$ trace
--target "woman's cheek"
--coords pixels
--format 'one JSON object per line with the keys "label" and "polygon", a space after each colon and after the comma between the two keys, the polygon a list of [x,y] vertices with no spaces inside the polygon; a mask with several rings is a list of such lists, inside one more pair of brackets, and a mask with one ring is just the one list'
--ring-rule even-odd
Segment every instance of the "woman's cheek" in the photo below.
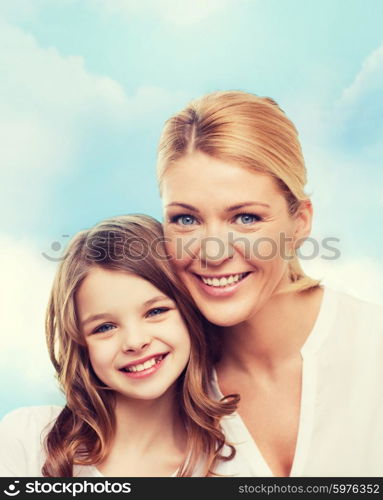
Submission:
{"label": "woman's cheek", "polygon": [[278,255],[279,251],[279,247],[277,242],[273,239],[269,237],[263,237],[256,241],[253,249],[254,255],[258,260],[265,261],[270,261],[275,259]]}
{"label": "woman's cheek", "polygon": [[166,240],[166,248],[167,252],[171,259],[173,265],[178,269],[182,269],[189,265],[193,259],[195,259],[198,254],[198,241],[197,237],[193,236],[181,235],[173,235],[171,236],[167,235]]}

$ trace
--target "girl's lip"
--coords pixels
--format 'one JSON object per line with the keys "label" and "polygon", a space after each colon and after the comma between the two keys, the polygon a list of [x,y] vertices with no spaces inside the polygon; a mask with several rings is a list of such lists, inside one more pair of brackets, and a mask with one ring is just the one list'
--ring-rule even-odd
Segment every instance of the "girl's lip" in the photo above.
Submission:
{"label": "girl's lip", "polygon": [[[129,371],[124,371],[120,368],[120,372],[124,375],[130,378],[139,379],[148,377],[159,370],[166,358],[169,353],[165,353],[162,359],[149,368],[141,371],[135,371],[137,372]],[[151,359],[154,357],[152,356],[151,356],[146,359]],[[137,365],[137,362],[133,363]]]}
{"label": "girl's lip", "polygon": [[[199,287],[203,290],[203,292],[210,296],[217,297],[228,297],[233,295],[238,290],[241,285],[247,278],[253,272],[247,272],[247,275],[240,280],[236,282],[226,286],[222,287],[215,287],[204,283],[200,275],[194,273],[190,273],[194,276],[195,281],[197,282]],[[222,277],[231,276],[227,274],[225,275],[221,275]],[[217,275],[213,277],[219,277]],[[240,272],[236,274],[241,274]]]}
{"label": "girl's lip", "polygon": [[144,363],[149,360],[160,356],[165,356],[169,353],[167,352],[161,352],[153,354],[138,359],[124,365],[119,369],[121,369],[130,367],[135,365]]}

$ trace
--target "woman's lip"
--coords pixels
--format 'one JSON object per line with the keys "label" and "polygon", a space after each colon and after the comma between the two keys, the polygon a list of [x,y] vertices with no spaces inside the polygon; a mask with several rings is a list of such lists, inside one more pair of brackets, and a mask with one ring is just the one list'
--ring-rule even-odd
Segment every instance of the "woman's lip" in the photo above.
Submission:
{"label": "woman's lip", "polygon": [[[253,272],[248,272],[248,274],[240,280],[236,282],[226,286],[222,287],[216,287],[209,285],[205,284],[200,276],[195,273],[191,273],[194,277],[194,278],[198,285],[204,293],[210,296],[217,297],[228,297],[234,294],[238,290],[241,285]],[[231,276],[229,275],[222,275],[222,277]],[[236,274],[241,274],[240,272]]]}
{"label": "woman's lip", "polygon": [[227,277],[239,275],[244,274],[251,272],[252,271],[243,271],[239,272],[235,272],[222,274],[206,274],[194,272],[192,273],[194,274],[199,278],[205,278],[212,279],[217,278],[215,279],[227,278]]}
{"label": "woman's lip", "polygon": [[[141,371],[133,372],[126,371],[120,370],[121,373],[126,376],[130,378],[139,379],[148,377],[154,373],[158,371],[163,364],[169,353],[166,353],[162,359],[158,362],[149,368]],[[150,360],[153,357],[149,357]]]}

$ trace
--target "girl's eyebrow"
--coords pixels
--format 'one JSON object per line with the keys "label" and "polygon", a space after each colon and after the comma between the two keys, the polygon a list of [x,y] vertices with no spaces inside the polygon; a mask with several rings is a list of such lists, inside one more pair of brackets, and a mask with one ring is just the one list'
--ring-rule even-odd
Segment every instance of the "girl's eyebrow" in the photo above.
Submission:
{"label": "girl's eyebrow", "polygon": [[166,295],[162,294],[164,295],[159,295],[144,302],[143,307],[147,307],[152,305],[157,302],[161,301],[166,300],[172,301],[172,299]]}
{"label": "girl's eyebrow", "polygon": [[109,318],[111,316],[106,313],[102,313],[98,314],[92,315],[88,317],[82,322],[81,321],[81,326],[83,327],[87,324],[96,320]]}
{"label": "girl's eyebrow", "polygon": [[[227,207],[224,211],[229,212],[256,205],[268,208],[270,208],[270,205],[266,203],[254,201],[247,201],[249,202],[245,202]],[[199,210],[191,205],[185,203],[179,202],[173,202],[167,205],[166,204],[166,208],[174,206],[180,207],[199,213]]]}
{"label": "girl's eyebrow", "polygon": [[[98,313],[100,314],[96,314],[88,316],[82,323],[81,321],[81,326],[83,327],[87,324],[92,322],[96,320],[105,319],[110,319],[111,315],[112,314],[104,313]],[[143,308],[149,307],[150,306],[160,301],[167,300],[171,301],[173,300],[166,295],[158,295],[148,300],[143,303]]]}

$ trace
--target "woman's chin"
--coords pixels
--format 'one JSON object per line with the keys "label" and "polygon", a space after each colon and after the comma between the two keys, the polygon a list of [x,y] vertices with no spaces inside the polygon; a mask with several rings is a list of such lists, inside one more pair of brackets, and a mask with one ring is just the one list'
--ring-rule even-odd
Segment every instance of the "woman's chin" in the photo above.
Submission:
{"label": "woman's chin", "polygon": [[253,312],[253,308],[249,307],[244,307],[244,305],[231,307],[226,304],[217,304],[213,306],[210,306],[206,304],[197,304],[201,312],[208,321],[215,325],[222,327],[231,327],[247,320],[251,317]]}

